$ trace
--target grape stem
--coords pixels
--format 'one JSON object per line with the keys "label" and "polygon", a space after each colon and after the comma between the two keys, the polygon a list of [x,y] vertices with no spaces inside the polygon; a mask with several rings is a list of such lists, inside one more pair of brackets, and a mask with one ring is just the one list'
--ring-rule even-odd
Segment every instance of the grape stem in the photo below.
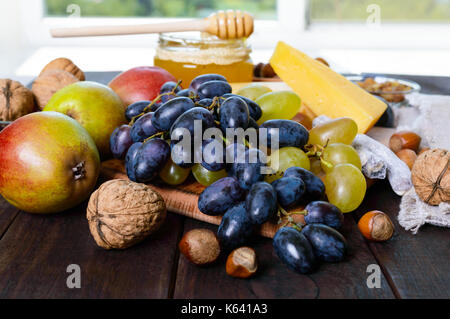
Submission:
{"label": "grape stem", "polygon": [[132,126],[138,118],[144,115],[150,111],[152,106],[160,100],[162,96],[170,95],[174,95],[177,88],[181,85],[182,81],[180,80],[179,80],[172,90],[172,91],[160,94],[147,106],[143,109],[142,113],[139,114],[133,117],[130,122],[129,125]]}
{"label": "grape stem", "polygon": [[[307,215],[307,211],[306,210],[300,211],[288,212],[279,205],[278,206],[278,212],[277,214],[279,219],[278,224],[282,224],[281,228],[289,226],[299,231],[302,231],[302,227],[305,226],[295,222],[293,218],[293,215],[303,215],[303,216]],[[284,216],[287,220],[283,223],[283,218]]]}
{"label": "grape stem", "polygon": [[329,139],[328,139],[325,145],[326,146],[322,146],[317,144],[309,144],[304,147],[309,151],[305,154],[309,157],[315,157],[319,159],[323,165],[330,169],[331,169],[335,166],[333,164],[325,160],[324,160],[323,156],[324,152],[328,145],[329,141]]}
{"label": "grape stem", "polygon": [[145,143],[150,140],[154,138],[159,136],[163,136],[164,134],[164,132],[159,132],[147,138],[142,142]]}

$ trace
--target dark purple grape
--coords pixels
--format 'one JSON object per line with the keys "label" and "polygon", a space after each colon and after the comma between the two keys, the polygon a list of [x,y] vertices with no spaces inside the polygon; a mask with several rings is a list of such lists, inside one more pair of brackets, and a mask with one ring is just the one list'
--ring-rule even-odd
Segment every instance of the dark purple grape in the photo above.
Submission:
{"label": "dark purple grape", "polygon": [[256,121],[260,119],[262,115],[262,111],[260,107],[257,103],[246,97],[235,94],[230,93],[228,94],[223,95],[224,98],[234,97],[238,97],[244,100],[246,103],[248,107],[250,116]]}
{"label": "dark purple grape", "polygon": [[279,148],[286,147],[294,147],[303,148],[308,141],[309,137],[309,132],[304,126],[297,122],[290,120],[268,120],[259,127],[262,128],[267,129],[267,141],[260,141],[269,147],[272,147],[272,135],[278,135]]}
{"label": "dark purple grape", "polygon": [[161,101],[164,103],[171,99],[172,99],[176,96],[179,91],[181,91],[181,87],[176,83],[172,81],[170,81],[165,83],[164,83],[160,89],[160,94],[164,94],[172,92],[174,92],[174,94],[166,95],[162,95],[161,97]]}
{"label": "dark purple grape", "polygon": [[241,188],[237,180],[231,177],[226,177],[217,181],[211,185],[206,188],[200,195],[198,201],[198,207],[201,212],[205,214],[214,216],[223,214],[230,208],[240,202],[244,199],[245,193]]}
{"label": "dark purple grape", "polygon": [[144,109],[151,104],[151,101],[140,101],[132,104],[127,107],[125,114],[127,120],[130,121],[134,118],[133,117],[137,116],[143,113]]}
{"label": "dark purple grape", "polygon": [[273,187],[269,184],[265,182],[258,182],[253,184],[246,198],[246,208],[249,218],[253,224],[257,224],[260,225],[270,220],[277,212],[277,196],[275,191]]}
{"label": "dark purple grape", "polygon": [[191,108],[195,107],[194,103],[191,99],[184,97],[178,97],[173,99],[172,99],[165,103],[156,110],[152,121],[155,128],[161,131],[169,131],[172,126],[179,116]]}
{"label": "dark purple grape", "polygon": [[220,107],[220,114],[219,112],[220,120],[220,127],[225,133],[227,128],[231,128],[234,129],[238,128],[247,129],[249,122],[249,113],[247,105],[241,98],[237,97],[230,97],[223,102]]}
{"label": "dark purple grape", "polygon": [[215,81],[212,81],[206,82],[200,85],[197,90],[197,94],[200,100],[202,99],[209,98],[219,97],[222,96],[227,93],[231,93],[232,88],[231,87],[227,82],[214,80]]}
{"label": "dark purple grape", "polygon": [[178,91],[176,95],[180,97],[187,97],[192,99],[195,98],[196,94],[196,92],[194,90],[190,89],[184,89],[179,91]]}
{"label": "dark purple grape", "polygon": [[211,138],[203,141],[201,147],[197,150],[197,154],[196,154],[198,161],[201,161],[201,165],[210,171],[219,171],[225,169],[225,150],[223,141]]}
{"label": "dark purple grape", "polygon": [[160,101],[153,103],[150,109],[151,112],[155,112],[159,107],[163,105],[164,104]]}
{"label": "dark purple grape", "polygon": [[194,78],[190,84],[189,88],[195,91],[196,92],[200,85],[206,82],[213,81],[220,81],[227,82],[226,78],[221,75],[217,74],[203,74],[205,75],[196,76],[198,77]]}
{"label": "dark purple grape", "polygon": [[320,260],[327,262],[338,262],[343,260],[347,251],[347,243],[344,237],[336,230],[328,226],[321,224],[310,224],[303,228],[302,232],[307,239],[310,243],[313,248],[314,253],[316,257]]}
{"label": "dark purple grape", "polygon": [[150,182],[158,173],[163,167],[166,163],[170,156],[170,146],[164,140],[157,138],[150,140],[146,142],[138,149],[135,160],[135,174],[137,182],[145,183]]}
{"label": "dark purple grape", "polygon": [[305,222],[308,224],[324,224],[328,226],[336,229],[340,229],[344,222],[344,217],[342,212],[337,207],[332,204],[328,202],[322,201],[315,201],[308,204],[305,208],[307,214],[305,217]]}
{"label": "dark purple grape", "polygon": [[110,137],[110,147],[114,158],[120,159],[124,159],[129,148],[133,143],[130,133],[131,129],[130,125],[123,125],[116,128],[113,132]]}
{"label": "dark purple grape", "polygon": [[311,244],[301,232],[291,227],[283,227],[277,231],[274,237],[273,242],[274,249],[281,261],[291,269],[299,273],[304,274],[311,273],[317,266],[317,262]]}
{"label": "dark purple grape", "polygon": [[247,212],[245,208],[245,204],[246,203],[242,202],[229,209],[224,215],[219,226],[217,233],[217,237],[223,250],[228,251],[240,247],[245,244],[252,236],[254,232],[254,227],[248,216]]}
{"label": "dark purple grape", "polygon": [[139,118],[133,125],[131,129],[131,137],[134,143],[135,142],[142,142],[147,138],[156,134],[158,131],[153,125],[152,121],[154,114],[153,112],[149,112]]}
{"label": "dark purple grape", "polygon": [[240,161],[240,160],[232,164],[232,168],[229,172],[229,175],[233,176],[239,181],[239,185],[245,190],[249,190],[254,183],[261,181],[265,178],[261,171],[265,164],[266,158],[265,154],[261,151],[252,147],[245,152],[245,156],[244,162]]}
{"label": "dark purple grape", "polygon": [[192,141],[194,138],[194,129],[195,121],[201,121],[202,134],[206,129],[210,128],[215,127],[214,119],[210,111],[204,108],[200,107],[195,107],[188,110],[178,117],[171,127],[170,132],[171,139],[177,141],[182,137],[186,130],[190,133]]}
{"label": "dark purple grape", "polygon": [[197,102],[197,103],[199,106],[208,108],[209,107],[213,104],[213,99],[209,98],[204,98],[206,99],[202,99]]}
{"label": "dark purple grape", "polygon": [[192,141],[186,145],[182,141],[176,142],[171,140],[171,158],[174,163],[179,166],[183,168],[190,168],[195,165],[194,158],[195,153],[194,146]]}
{"label": "dark purple grape", "polygon": [[255,120],[251,117],[250,116],[248,124],[248,128],[254,128],[255,130],[259,130],[259,126],[260,127]]}
{"label": "dark purple grape", "polygon": [[139,142],[131,145],[131,147],[129,148],[125,157],[125,166],[128,178],[132,181],[137,182],[135,172],[135,166],[136,156],[138,151],[142,145],[142,144],[143,143]]}
{"label": "dark purple grape", "polygon": [[315,175],[311,172],[303,168],[299,167],[289,167],[285,172],[283,176],[286,177],[296,177],[302,179],[305,184],[306,188],[306,192],[304,198],[306,203],[317,200],[323,199],[325,194],[325,186],[321,179]]}
{"label": "dark purple grape", "polygon": [[306,189],[305,184],[301,179],[294,177],[283,177],[271,183],[276,192],[279,204],[284,208],[289,208],[301,203]]}
{"label": "dark purple grape", "polygon": [[233,143],[226,147],[225,151],[226,155],[225,162],[226,160],[226,168],[232,176],[234,174],[230,172],[233,168],[233,163],[238,163],[236,162],[244,163],[245,161],[245,152],[247,151],[248,147],[247,147],[242,143]]}

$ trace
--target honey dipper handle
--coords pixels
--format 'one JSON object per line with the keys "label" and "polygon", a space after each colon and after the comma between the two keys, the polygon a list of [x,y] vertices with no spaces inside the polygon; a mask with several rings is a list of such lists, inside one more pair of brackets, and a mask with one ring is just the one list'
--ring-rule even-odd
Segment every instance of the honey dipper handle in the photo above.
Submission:
{"label": "honey dipper handle", "polygon": [[201,19],[203,20],[194,20],[177,22],[154,24],[130,25],[102,26],[77,27],[73,28],[56,28],[49,30],[53,38],[77,37],[104,36],[123,35],[142,34],[157,33],[172,32],[195,31],[203,31],[207,29],[209,25],[209,21]]}

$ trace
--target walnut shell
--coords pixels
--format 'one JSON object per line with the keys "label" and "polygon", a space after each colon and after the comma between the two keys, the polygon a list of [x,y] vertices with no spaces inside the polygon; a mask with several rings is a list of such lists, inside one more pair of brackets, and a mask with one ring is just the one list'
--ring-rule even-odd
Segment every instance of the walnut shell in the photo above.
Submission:
{"label": "walnut shell", "polygon": [[9,79],[0,79],[0,121],[13,121],[20,117],[35,111],[36,107],[33,93],[27,88],[20,83]]}
{"label": "walnut shell", "polygon": [[61,89],[69,85],[79,81],[77,77],[70,73],[62,70],[48,70],[41,74],[34,82],[32,86],[32,90],[35,96],[37,104],[41,110],[46,106],[48,102],[55,93]]}
{"label": "walnut shell", "polygon": [[164,221],[166,216],[166,208],[165,203],[162,197],[148,186],[144,184],[140,184],[125,180],[111,180],[103,184],[92,194],[88,204],[87,213],[87,217],[91,234],[98,245],[106,249],[125,249],[143,240],[149,235],[158,230]]}
{"label": "walnut shell", "polygon": [[439,149],[434,149],[422,153],[416,160],[412,170],[412,181],[417,194],[421,200],[430,205],[438,205],[442,202],[450,202],[450,154],[447,150]]}
{"label": "walnut shell", "polygon": [[85,81],[85,75],[81,69],[70,60],[66,58],[57,58],[46,65],[41,72],[39,76],[45,72],[49,70],[61,70],[66,71],[72,74],[76,77],[77,77],[79,81]]}

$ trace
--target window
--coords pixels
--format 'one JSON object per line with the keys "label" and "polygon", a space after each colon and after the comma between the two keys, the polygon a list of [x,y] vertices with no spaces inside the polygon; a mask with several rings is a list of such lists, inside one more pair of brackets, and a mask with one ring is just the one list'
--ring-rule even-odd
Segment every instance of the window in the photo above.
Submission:
{"label": "window", "polygon": [[191,0],[187,1],[181,0],[45,0],[47,16],[67,16],[67,8],[71,5],[77,5],[80,9],[81,16],[88,17],[204,17],[215,11],[219,10],[232,8],[244,10],[252,12],[257,19],[276,19],[276,0],[254,0],[250,1],[232,0]]}
{"label": "window", "polygon": [[310,0],[310,18],[312,22],[331,21],[345,22],[358,21],[366,21],[368,14],[368,8],[372,5],[377,5],[380,10],[380,16],[382,21],[391,22],[450,22],[450,0]]}

